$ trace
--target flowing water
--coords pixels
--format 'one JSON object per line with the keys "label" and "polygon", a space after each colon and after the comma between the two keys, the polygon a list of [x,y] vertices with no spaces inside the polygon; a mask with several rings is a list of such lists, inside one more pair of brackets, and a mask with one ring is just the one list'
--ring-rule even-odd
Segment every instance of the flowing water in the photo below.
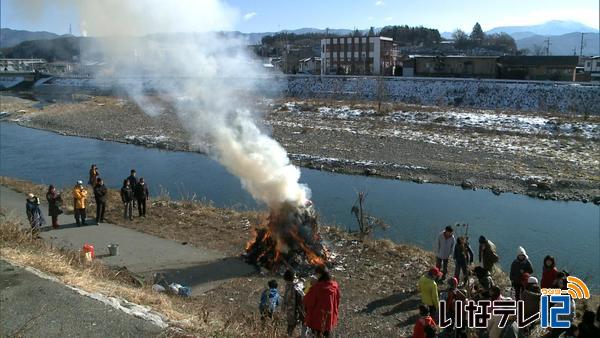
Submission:
{"label": "flowing water", "polygon": [[[545,201],[514,194],[503,194],[497,197],[487,190],[469,191],[448,185],[426,184],[302,169],[301,181],[311,187],[315,205],[324,223],[333,223],[344,228],[356,229],[356,221],[350,211],[359,190],[367,193],[367,211],[383,219],[392,226],[384,231],[377,231],[375,236],[403,243],[412,243],[432,250],[435,237],[444,226],[458,222],[471,224],[467,230],[477,257],[477,238],[483,234],[497,245],[503,268],[507,270],[514,258],[519,245],[526,248],[534,266],[534,275],[541,277],[542,258],[547,254],[555,255],[559,267],[583,278],[593,290],[600,291],[600,206],[578,202]],[[131,168],[136,168],[139,177],[144,176],[154,196],[166,190],[173,199],[195,197],[213,201],[216,206],[243,209],[260,208],[242,188],[238,179],[227,172],[219,164],[208,157],[197,153],[165,151],[120,143],[64,136],[49,132],[26,128],[11,123],[0,123],[0,174],[63,187],[71,186],[79,179],[87,181],[87,173],[92,162],[97,164],[107,185],[118,189]],[[457,227],[457,232],[464,235],[465,227]]]}

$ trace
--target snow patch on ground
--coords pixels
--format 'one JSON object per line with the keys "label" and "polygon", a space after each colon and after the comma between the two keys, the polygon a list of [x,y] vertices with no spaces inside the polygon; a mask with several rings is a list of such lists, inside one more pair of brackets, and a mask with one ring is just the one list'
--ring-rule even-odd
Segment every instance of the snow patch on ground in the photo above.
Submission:
{"label": "snow patch on ground", "polygon": [[403,165],[394,163],[374,161],[355,160],[351,160],[339,158],[318,156],[307,154],[289,154],[289,157],[294,160],[303,161],[311,161],[318,164],[339,165],[348,165],[367,168],[372,167],[390,167],[398,169],[405,169],[422,170],[427,169],[426,167],[409,165]]}
{"label": "snow patch on ground", "polygon": [[[476,112],[464,111],[438,111],[430,112],[408,111],[398,111],[379,117],[384,122],[401,124],[406,123],[450,127],[459,129],[464,128],[475,128],[492,131],[497,131],[526,134],[533,134],[575,136],[591,139],[600,139],[600,124],[579,122],[573,123],[562,123],[559,118],[550,118],[520,114],[497,113],[489,110],[480,110]],[[318,115],[319,117],[346,120],[351,120],[360,118],[377,120],[376,111],[371,109],[366,110],[353,108],[345,105],[336,107],[318,107],[316,112],[303,111],[299,106],[303,103],[297,102],[288,102],[283,105],[290,111],[306,117]]]}
{"label": "snow patch on ground", "polygon": [[169,137],[162,135],[157,136],[151,135],[126,135],[124,138],[128,141],[138,144],[150,144],[154,145],[163,143],[168,141]]}

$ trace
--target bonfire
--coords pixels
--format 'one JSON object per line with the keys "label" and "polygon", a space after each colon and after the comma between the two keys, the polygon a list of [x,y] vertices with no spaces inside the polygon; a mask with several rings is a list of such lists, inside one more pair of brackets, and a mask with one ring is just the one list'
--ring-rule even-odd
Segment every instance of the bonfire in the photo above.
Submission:
{"label": "bonfire", "polygon": [[324,265],[328,262],[328,251],[322,240],[318,230],[317,218],[311,202],[307,202],[305,206],[296,207],[288,203],[284,204],[277,210],[272,210],[265,224],[260,225],[252,230],[252,237],[246,246],[246,260],[250,263],[274,271],[281,269],[292,268],[298,273],[305,274],[309,272],[313,266]]}

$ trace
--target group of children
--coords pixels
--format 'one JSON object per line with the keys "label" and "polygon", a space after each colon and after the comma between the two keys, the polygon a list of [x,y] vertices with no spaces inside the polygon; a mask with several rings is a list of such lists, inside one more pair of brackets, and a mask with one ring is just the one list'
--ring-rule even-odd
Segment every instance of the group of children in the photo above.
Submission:
{"label": "group of children", "polygon": [[301,338],[311,334],[317,337],[328,337],[337,324],[338,318],[338,312],[341,293],[337,282],[333,280],[326,266],[318,266],[315,270],[315,278],[304,287],[303,283],[297,280],[295,273],[291,270],[287,270],[284,274],[285,287],[283,297],[279,293],[277,280],[268,281],[268,288],[263,291],[259,305],[259,309],[262,319],[272,318],[282,308],[287,324],[287,334],[291,337],[299,323],[301,328]]}

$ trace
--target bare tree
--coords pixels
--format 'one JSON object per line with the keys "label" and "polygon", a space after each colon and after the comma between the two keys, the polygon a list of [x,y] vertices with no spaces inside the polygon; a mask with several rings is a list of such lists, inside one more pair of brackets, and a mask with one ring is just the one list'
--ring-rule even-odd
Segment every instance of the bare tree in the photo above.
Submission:
{"label": "bare tree", "polygon": [[384,221],[376,217],[372,216],[365,212],[364,208],[365,208],[366,192],[359,192],[357,200],[351,209],[351,213],[355,215],[359,226],[359,232],[362,237],[367,237],[372,233],[373,229],[377,227],[386,230],[389,226]]}
{"label": "bare tree", "polygon": [[382,114],[383,113],[382,109],[382,105],[386,100],[388,95],[387,90],[386,82],[384,78],[382,76],[378,76],[376,80],[377,81],[376,94],[377,101],[378,105],[378,114]]}

